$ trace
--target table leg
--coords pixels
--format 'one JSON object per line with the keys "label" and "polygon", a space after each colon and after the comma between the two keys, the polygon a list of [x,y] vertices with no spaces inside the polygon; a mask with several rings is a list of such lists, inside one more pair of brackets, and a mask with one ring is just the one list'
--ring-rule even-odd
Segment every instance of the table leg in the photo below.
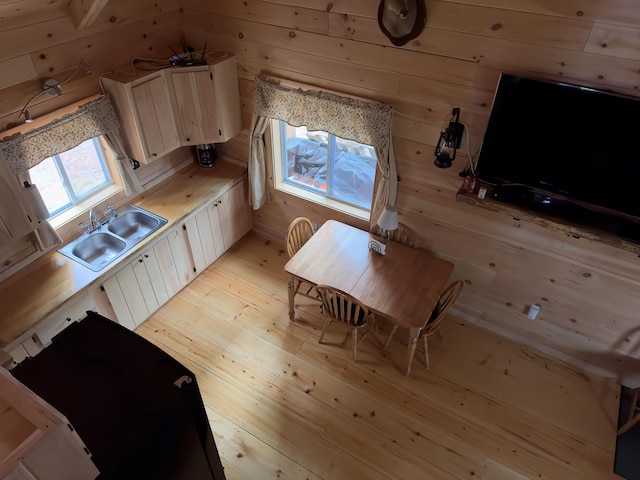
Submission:
{"label": "table leg", "polygon": [[421,329],[419,328],[410,328],[409,335],[409,340],[407,348],[406,367],[406,375],[409,376],[412,362],[415,352],[417,344],[417,340],[418,340]]}
{"label": "table leg", "polygon": [[295,292],[294,288],[295,284],[295,277],[291,274],[287,274],[288,280],[288,293],[289,313],[289,317],[291,321],[295,321],[295,317],[294,302]]}

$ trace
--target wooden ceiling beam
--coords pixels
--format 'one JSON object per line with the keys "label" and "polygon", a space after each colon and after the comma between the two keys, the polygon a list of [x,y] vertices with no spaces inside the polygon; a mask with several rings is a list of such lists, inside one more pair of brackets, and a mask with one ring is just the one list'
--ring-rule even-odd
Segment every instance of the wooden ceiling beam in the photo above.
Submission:
{"label": "wooden ceiling beam", "polygon": [[69,6],[77,30],[82,30],[91,26],[96,20],[98,16],[108,2],[108,0],[71,0]]}

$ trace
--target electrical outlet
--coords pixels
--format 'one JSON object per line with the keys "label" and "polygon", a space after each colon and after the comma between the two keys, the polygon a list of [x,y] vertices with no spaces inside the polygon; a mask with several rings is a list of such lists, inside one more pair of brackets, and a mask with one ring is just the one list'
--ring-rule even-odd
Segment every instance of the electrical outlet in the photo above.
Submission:
{"label": "electrical outlet", "polygon": [[531,320],[535,320],[540,310],[540,305],[536,304],[529,305],[529,309],[527,313],[527,317]]}

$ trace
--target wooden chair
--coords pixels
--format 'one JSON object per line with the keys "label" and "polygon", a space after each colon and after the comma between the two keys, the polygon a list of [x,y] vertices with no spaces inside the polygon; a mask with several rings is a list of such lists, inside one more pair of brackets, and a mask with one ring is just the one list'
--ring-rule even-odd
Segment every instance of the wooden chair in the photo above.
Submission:
{"label": "wooden chair", "polygon": [[[440,327],[449,309],[455,302],[461,291],[464,284],[463,280],[457,280],[449,285],[442,293],[433,311],[420,331],[420,335],[423,339],[425,358],[425,364],[428,370],[429,366],[428,346],[427,337],[437,332],[442,337]],[[384,345],[385,350],[387,348],[399,325],[394,325],[393,329]],[[407,375],[409,374],[410,368],[410,363],[407,364]]]}
{"label": "wooden chair", "polygon": [[[403,224],[399,224],[397,229],[389,232],[389,239],[398,243],[411,247],[415,247],[413,236],[413,234],[409,228]],[[377,235],[382,236],[383,232],[381,228],[376,226],[376,230],[375,232]]]}
{"label": "wooden chair", "polygon": [[[287,254],[291,257],[310,239],[315,232],[312,222],[307,217],[298,217],[291,222],[288,229],[285,242]],[[317,293],[314,291],[315,285],[303,281],[303,280],[296,278],[294,288],[294,295],[299,294],[315,300],[319,300]]]}
{"label": "wooden chair", "polygon": [[291,257],[308,241],[315,232],[312,222],[307,217],[298,217],[291,222],[288,228],[285,241],[288,255]]}
{"label": "wooden chair", "polygon": [[[372,312],[355,298],[337,289],[324,285],[319,285],[316,288],[323,304],[326,320],[319,338],[318,343],[322,343],[323,338],[330,324],[334,321],[338,321],[346,324],[352,326],[352,339],[353,361],[356,362],[357,351],[357,347],[366,337],[371,330],[375,325],[375,320]],[[358,340],[358,331],[369,327],[362,337]]]}
{"label": "wooden chair", "polygon": [[630,429],[637,423],[640,422],[640,404],[639,402],[640,388],[633,389],[632,397],[627,420],[618,430],[617,434],[621,435],[625,433]]}

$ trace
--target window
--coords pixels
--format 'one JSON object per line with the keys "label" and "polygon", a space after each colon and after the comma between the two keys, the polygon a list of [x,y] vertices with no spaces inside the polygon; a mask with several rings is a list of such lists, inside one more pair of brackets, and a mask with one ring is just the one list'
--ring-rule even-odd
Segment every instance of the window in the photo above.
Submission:
{"label": "window", "polygon": [[48,158],[29,170],[32,182],[36,185],[50,213],[50,218],[61,213],[91,196],[112,183],[111,178],[97,137],[86,141],[74,148],[60,154]]}
{"label": "window", "polygon": [[308,131],[306,127],[294,127],[283,121],[273,122],[280,135],[280,151],[275,153],[275,171],[280,170],[280,174],[275,177],[285,184],[299,190],[297,194],[313,201],[316,195],[327,199],[326,205],[335,207],[336,203],[348,205],[369,212],[371,208],[376,174],[377,160],[374,147],[341,138],[323,131]]}

